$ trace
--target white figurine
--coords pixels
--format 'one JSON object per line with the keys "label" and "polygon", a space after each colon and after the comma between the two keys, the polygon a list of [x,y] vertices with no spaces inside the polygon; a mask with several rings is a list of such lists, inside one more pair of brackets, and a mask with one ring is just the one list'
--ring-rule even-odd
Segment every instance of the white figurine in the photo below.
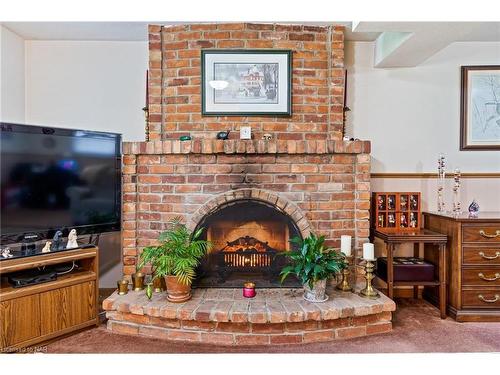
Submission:
{"label": "white figurine", "polygon": [[6,247],[2,249],[2,257],[5,258],[10,258],[14,256],[10,253],[10,248],[8,247]]}
{"label": "white figurine", "polygon": [[389,212],[388,218],[388,222],[390,227],[396,226],[395,225],[395,218],[394,214],[390,213]]}
{"label": "white figurine", "polygon": [[68,239],[66,249],[72,248],[76,248],[79,246],[77,242],[77,234],[75,229],[73,229],[69,232]]}
{"label": "white figurine", "polygon": [[400,227],[406,227],[408,226],[407,219],[406,215],[404,214],[402,214],[400,220]]}
{"label": "white figurine", "polygon": [[416,228],[417,226],[417,220],[414,213],[412,213],[414,212],[410,213],[410,222],[409,226],[413,228]]}
{"label": "white figurine", "polygon": [[41,252],[43,253],[47,253],[51,251],[51,246],[52,242],[51,241],[47,241],[45,245],[42,249]]}

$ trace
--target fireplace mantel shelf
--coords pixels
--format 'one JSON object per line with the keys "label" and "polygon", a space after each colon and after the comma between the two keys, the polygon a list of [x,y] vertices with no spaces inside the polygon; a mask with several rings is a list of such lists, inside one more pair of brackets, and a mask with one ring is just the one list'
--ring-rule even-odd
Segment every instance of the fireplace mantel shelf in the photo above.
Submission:
{"label": "fireplace mantel shelf", "polygon": [[371,150],[371,146],[370,141],[357,140],[353,141],[322,140],[226,140],[202,139],[194,139],[189,141],[169,140],[145,142],[123,142],[123,153],[126,155],[130,154],[135,155],[141,154],[145,155],[152,154],[369,154]]}

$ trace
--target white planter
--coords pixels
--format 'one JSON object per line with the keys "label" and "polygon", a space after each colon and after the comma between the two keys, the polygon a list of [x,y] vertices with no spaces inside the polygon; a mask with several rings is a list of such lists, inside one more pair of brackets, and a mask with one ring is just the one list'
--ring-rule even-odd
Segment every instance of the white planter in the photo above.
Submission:
{"label": "white planter", "polygon": [[326,288],[326,279],[315,282],[312,289],[311,289],[308,284],[303,285],[304,291],[304,295],[303,297],[306,301],[318,303],[319,302],[324,302],[328,300],[329,296],[325,294]]}

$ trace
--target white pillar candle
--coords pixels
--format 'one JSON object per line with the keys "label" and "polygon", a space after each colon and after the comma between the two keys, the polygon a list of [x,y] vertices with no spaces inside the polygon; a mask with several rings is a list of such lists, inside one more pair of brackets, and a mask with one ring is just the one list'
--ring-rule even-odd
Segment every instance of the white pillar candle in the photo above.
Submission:
{"label": "white pillar candle", "polygon": [[363,259],[368,260],[374,260],[374,244],[370,243],[364,243],[363,246]]}
{"label": "white pillar candle", "polygon": [[341,235],[341,252],[346,256],[351,256],[351,239],[352,237],[348,235]]}

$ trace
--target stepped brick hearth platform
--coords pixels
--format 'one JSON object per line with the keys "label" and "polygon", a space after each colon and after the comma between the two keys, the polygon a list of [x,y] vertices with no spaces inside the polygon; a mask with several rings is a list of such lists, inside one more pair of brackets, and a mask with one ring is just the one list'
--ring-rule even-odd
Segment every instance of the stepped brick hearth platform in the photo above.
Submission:
{"label": "stepped brick hearth platform", "polygon": [[193,342],[207,342],[220,345],[255,345],[305,343],[335,340],[388,332],[392,330],[391,312],[395,310],[395,303],[384,295],[375,300],[366,299],[352,293],[337,292],[331,288],[327,292],[331,299],[324,303],[310,303],[302,299],[302,289],[258,289],[256,298],[250,299],[242,298],[242,289],[194,289],[192,300],[182,304],[168,303],[165,293],[155,293],[150,301],[143,292],[130,292],[126,295],[120,296],[116,292],[104,301],[103,305],[108,321],[107,328],[115,333],[148,336],[170,340]]}

